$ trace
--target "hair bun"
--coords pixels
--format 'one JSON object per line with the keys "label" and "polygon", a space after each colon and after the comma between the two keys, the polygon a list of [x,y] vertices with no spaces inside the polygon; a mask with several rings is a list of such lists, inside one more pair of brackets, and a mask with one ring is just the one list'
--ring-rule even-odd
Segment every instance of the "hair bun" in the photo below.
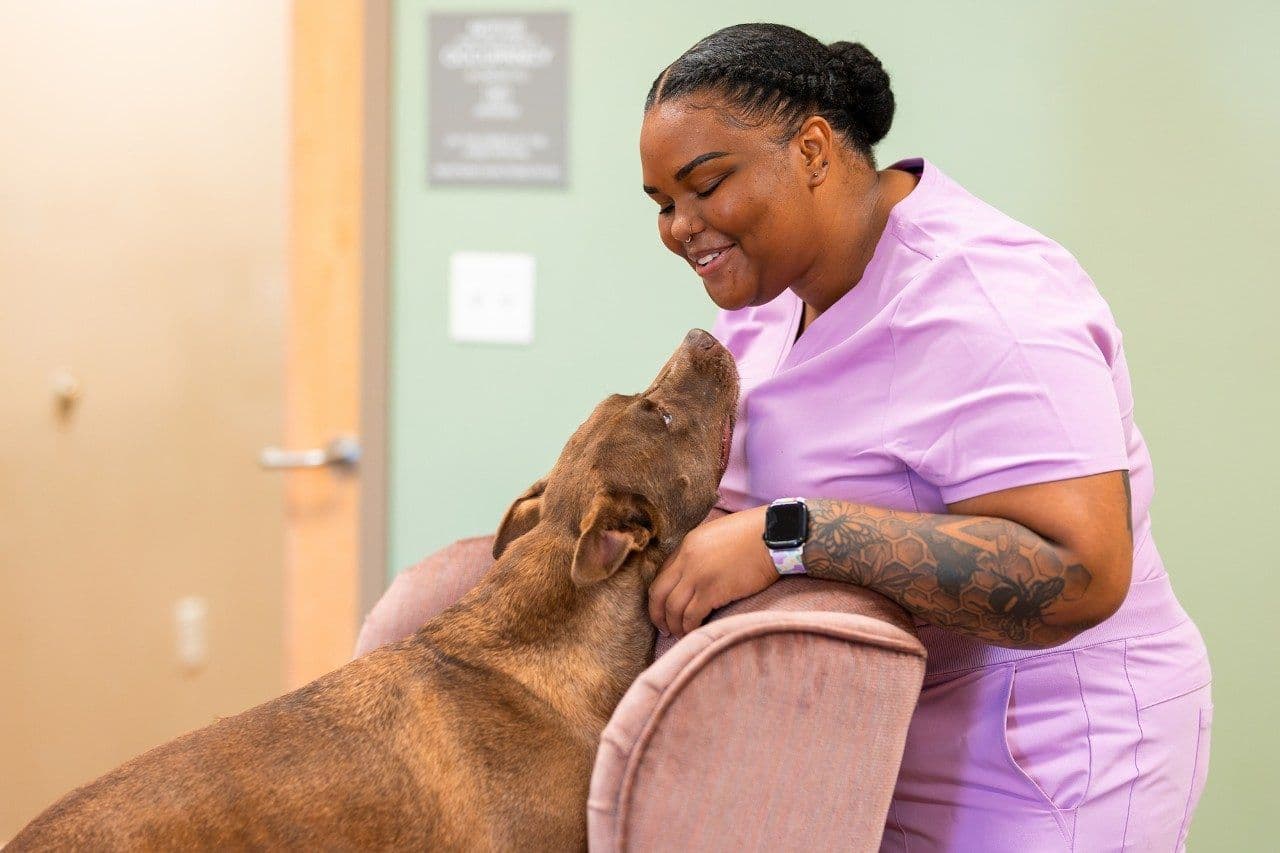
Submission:
{"label": "hair bun", "polygon": [[874,145],[884,138],[891,126],[895,108],[895,101],[890,85],[890,79],[879,59],[860,43],[837,41],[827,46],[832,56],[831,68],[835,81],[835,93],[845,101],[848,112],[865,134],[866,145]]}

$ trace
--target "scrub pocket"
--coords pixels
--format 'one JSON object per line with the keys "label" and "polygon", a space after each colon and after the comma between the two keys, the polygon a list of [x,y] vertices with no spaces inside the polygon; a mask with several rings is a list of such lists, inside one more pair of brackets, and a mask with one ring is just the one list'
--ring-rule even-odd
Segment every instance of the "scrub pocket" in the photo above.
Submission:
{"label": "scrub pocket", "polygon": [[1139,777],[1134,787],[1127,843],[1137,850],[1155,846],[1165,849],[1181,849],[1207,776],[1212,709],[1211,676],[1207,654],[1196,626],[1190,620],[1170,631],[1126,641],[1126,671],[1133,687],[1141,734],[1136,759]]}
{"label": "scrub pocket", "polygon": [[1213,713],[1213,708],[1208,685],[1204,689],[1204,699],[1199,716],[1199,728],[1191,787],[1187,802],[1186,810],[1178,836],[1177,849],[1181,852],[1185,847],[1192,817],[1200,799],[1207,778],[1210,749],[1210,735]]}
{"label": "scrub pocket", "polygon": [[[1048,809],[1058,813],[1072,812],[1088,797],[1092,762],[1089,717],[1083,698],[1082,687],[1074,652],[1068,651],[1029,658],[1009,664],[1003,736],[1006,754],[1014,772],[1020,774],[1039,795]],[[1074,816],[1059,814],[1058,818],[1068,839],[1074,836]]]}
{"label": "scrub pocket", "polygon": [[1031,655],[1005,663],[927,677],[910,727],[881,849],[897,851],[1046,851],[1175,850],[1183,845],[1207,775],[1212,708],[1207,654],[1195,625],[1189,621],[1155,635]]}
{"label": "scrub pocket", "polygon": [[1073,805],[1088,794],[1090,759],[1089,727],[1071,652],[1063,652],[927,679],[909,729],[902,763],[881,849],[899,851],[942,850],[992,853],[1071,850],[1074,831]]}
{"label": "scrub pocket", "polygon": [[1091,742],[1092,780],[1086,799],[1077,810],[1074,840],[1077,850],[1176,850],[1182,847],[1207,774],[1212,707],[1209,663],[1203,642],[1193,622],[1187,621],[1169,630],[1076,651],[1083,694],[1092,724]]}

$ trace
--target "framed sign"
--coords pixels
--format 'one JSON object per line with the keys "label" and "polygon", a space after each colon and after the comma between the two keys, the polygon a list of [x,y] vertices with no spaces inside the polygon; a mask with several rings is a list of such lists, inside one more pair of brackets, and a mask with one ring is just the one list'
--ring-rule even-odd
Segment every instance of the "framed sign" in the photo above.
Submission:
{"label": "framed sign", "polygon": [[429,69],[428,182],[432,185],[518,185],[566,186],[568,12],[499,14],[429,13]]}

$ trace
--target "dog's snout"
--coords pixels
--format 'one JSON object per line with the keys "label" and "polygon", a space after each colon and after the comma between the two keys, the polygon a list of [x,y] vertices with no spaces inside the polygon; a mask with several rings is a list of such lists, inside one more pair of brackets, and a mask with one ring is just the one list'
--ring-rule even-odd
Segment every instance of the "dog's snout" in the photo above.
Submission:
{"label": "dog's snout", "polygon": [[712,335],[701,329],[695,328],[690,330],[685,339],[685,345],[698,349],[709,349],[713,347],[716,341]]}

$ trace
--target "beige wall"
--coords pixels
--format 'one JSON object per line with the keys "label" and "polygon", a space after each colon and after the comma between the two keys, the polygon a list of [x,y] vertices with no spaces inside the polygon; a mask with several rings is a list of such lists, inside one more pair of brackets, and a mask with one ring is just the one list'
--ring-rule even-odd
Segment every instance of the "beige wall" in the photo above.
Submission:
{"label": "beige wall", "polygon": [[[287,4],[257,0],[106,3],[0,0],[0,385],[0,789],[0,844],[52,800],[152,745],[273,696],[283,689],[281,635],[281,480],[256,468],[258,448],[280,441],[286,166]],[[178,659],[174,605],[189,595],[206,601],[207,661],[187,668]],[[82,398],[69,411],[59,411],[50,382],[61,369],[78,379]]]}

